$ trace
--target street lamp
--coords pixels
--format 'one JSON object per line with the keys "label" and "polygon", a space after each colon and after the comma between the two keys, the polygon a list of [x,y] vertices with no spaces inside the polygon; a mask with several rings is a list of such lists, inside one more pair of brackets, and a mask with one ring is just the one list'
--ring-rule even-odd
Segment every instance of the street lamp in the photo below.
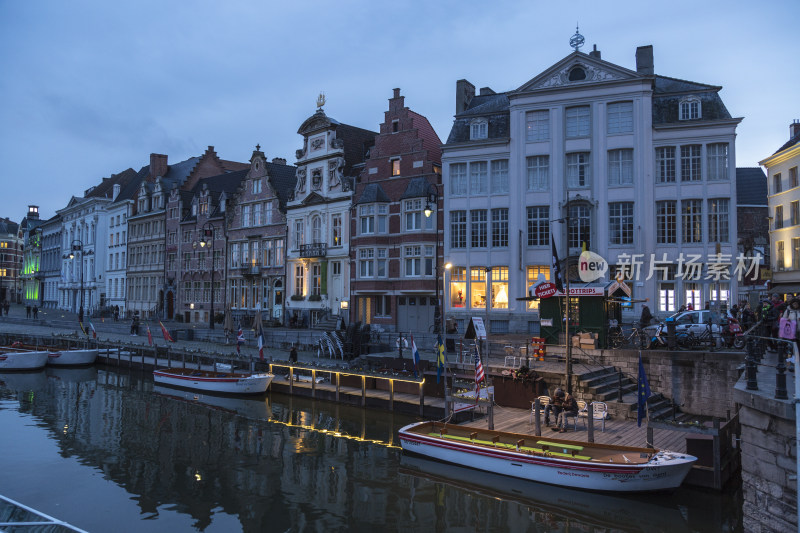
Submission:
{"label": "street lamp", "polygon": [[68,256],[70,260],[74,260],[76,252],[81,252],[81,256],[79,265],[80,269],[80,297],[79,318],[79,322],[82,323],[84,311],[84,294],[83,283],[84,279],[83,270],[83,245],[82,241],[78,239],[74,239],[71,243],[71,249]]}
{"label": "street lamp", "polygon": [[[448,383],[448,373],[446,348],[445,346],[444,357],[444,385],[445,407],[445,416],[446,418],[450,416],[450,397]],[[442,294],[446,302],[448,293],[446,285],[446,274],[449,273],[452,267],[452,263],[448,262],[444,266],[445,271],[442,276]],[[444,314],[443,311],[441,318],[440,326],[442,334],[446,334]],[[437,280],[437,287],[438,285],[438,278]]]}
{"label": "street lamp", "polygon": [[570,295],[569,256],[569,228],[572,228],[569,212],[569,205],[567,205],[567,213],[565,217],[557,219],[551,220],[551,222],[562,222],[566,223],[568,229],[567,240],[567,245],[564,258],[565,266],[565,290],[566,294],[565,317],[565,330],[566,352],[565,373],[567,393],[572,393],[571,379],[572,375],[572,343],[569,336],[570,306]]}
{"label": "street lamp", "polygon": [[439,249],[440,245],[438,203],[439,196],[435,185],[431,185],[431,189],[428,196],[428,201],[423,212],[426,218],[430,218],[432,214],[436,213],[436,238],[435,261],[436,297],[436,303],[434,313],[434,333],[440,333],[444,331],[442,326],[443,322],[443,316],[440,299],[439,284]]}
{"label": "street lamp", "polygon": [[214,329],[214,276],[215,272],[214,257],[215,240],[214,231],[214,225],[210,222],[206,222],[202,227],[203,237],[200,241],[200,246],[204,247],[210,244],[211,248],[211,291],[209,327],[210,329]]}

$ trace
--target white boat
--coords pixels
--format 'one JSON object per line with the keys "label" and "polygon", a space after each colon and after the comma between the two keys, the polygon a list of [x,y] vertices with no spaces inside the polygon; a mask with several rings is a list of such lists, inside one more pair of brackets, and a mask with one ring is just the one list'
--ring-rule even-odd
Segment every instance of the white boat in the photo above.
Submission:
{"label": "white boat", "polygon": [[167,387],[155,384],[152,390],[157,394],[173,400],[201,405],[208,408],[228,412],[251,420],[269,420],[271,416],[271,408],[267,397],[236,397],[213,394],[203,394],[185,390],[178,390],[172,387]]}
{"label": "white boat", "polygon": [[49,353],[47,364],[54,366],[71,366],[90,365],[94,363],[98,355],[98,349],[82,349],[80,350],[69,350],[53,351]]}
{"label": "white boat", "polygon": [[275,376],[269,373],[242,373],[207,371],[194,369],[172,368],[154,369],[154,381],[159,384],[174,386],[208,392],[232,394],[255,394],[264,393]]}
{"label": "white boat", "polygon": [[648,448],[607,445],[495,431],[464,426],[447,425],[436,422],[422,422],[404,426],[398,433],[403,450],[442,461],[508,476],[566,487],[598,491],[621,492],[650,492],[676,489],[681,484],[697,459],[690,455]]}
{"label": "white boat", "polygon": [[43,368],[47,362],[49,353],[48,351],[20,351],[9,348],[0,351],[0,371],[14,371],[37,370]]}

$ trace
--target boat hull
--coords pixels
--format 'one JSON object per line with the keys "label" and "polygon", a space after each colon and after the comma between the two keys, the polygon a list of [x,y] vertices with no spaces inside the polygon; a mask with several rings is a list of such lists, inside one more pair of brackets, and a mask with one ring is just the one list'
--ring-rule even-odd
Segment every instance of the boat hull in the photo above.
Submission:
{"label": "boat hull", "polygon": [[265,393],[275,375],[267,373],[245,375],[227,374],[217,374],[205,372],[183,372],[167,369],[160,369],[153,372],[154,381],[158,384],[200,391],[227,394],[258,394]]}
{"label": "boat hull", "polygon": [[53,366],[78,366],[95,364],[98,354],[98,349],[87,349],[85,350],[68,350],[52,352],[49,354],[47,364]]}
{"label": "boat hull", "polygon": [[564,458],[530,454],[509,449],[493,448],[410,431],[415,427],[425,423],[417,423],[402,428],[399,433],[402,448],[406,451],[449,463],[518,478],[565,487],[598,491],[619,492],[652,492],[676,489],[684,480],[696,458],[683,454],[673,454],[669,452],[658,452],[646,463],[630,464],[572,460]]}
{"label": "boat hull", "polygon": [[48,358],[49,352],[45,351],[19,352],[7,351],[0,354],[0,371],[24,371],[37,370],[43,368],[47,362]]}

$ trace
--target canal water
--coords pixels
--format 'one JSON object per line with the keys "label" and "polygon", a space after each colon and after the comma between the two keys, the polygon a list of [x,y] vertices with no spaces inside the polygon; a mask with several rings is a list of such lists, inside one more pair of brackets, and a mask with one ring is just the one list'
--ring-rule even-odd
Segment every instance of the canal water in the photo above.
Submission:
{"label": "canal water", "polygon": [[257,399],[234,399],[203,395],[156,386],[148,373],[96,367],[81,369],[47,369],[37,373],[0,374],[0,494],[91,532],[305,532],[375,531],[626,532],[740,531],[740,502],[736,493],[720,495],[684,489],[670,495],[631,497],[587,493],[521,481],[404,455],[398,446],[397,429],[415,419],[404,416],[277,394]]}

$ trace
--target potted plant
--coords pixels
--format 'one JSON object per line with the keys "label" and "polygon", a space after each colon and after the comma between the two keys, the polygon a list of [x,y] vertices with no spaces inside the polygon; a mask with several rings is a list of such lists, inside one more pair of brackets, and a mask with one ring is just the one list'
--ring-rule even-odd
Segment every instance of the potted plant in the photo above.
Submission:
{"label": "potted plant", "polygon": [[302,301],[304,300],[304,296],[300,294],[293,294],[290,296],[290,300],[295,301]]}

